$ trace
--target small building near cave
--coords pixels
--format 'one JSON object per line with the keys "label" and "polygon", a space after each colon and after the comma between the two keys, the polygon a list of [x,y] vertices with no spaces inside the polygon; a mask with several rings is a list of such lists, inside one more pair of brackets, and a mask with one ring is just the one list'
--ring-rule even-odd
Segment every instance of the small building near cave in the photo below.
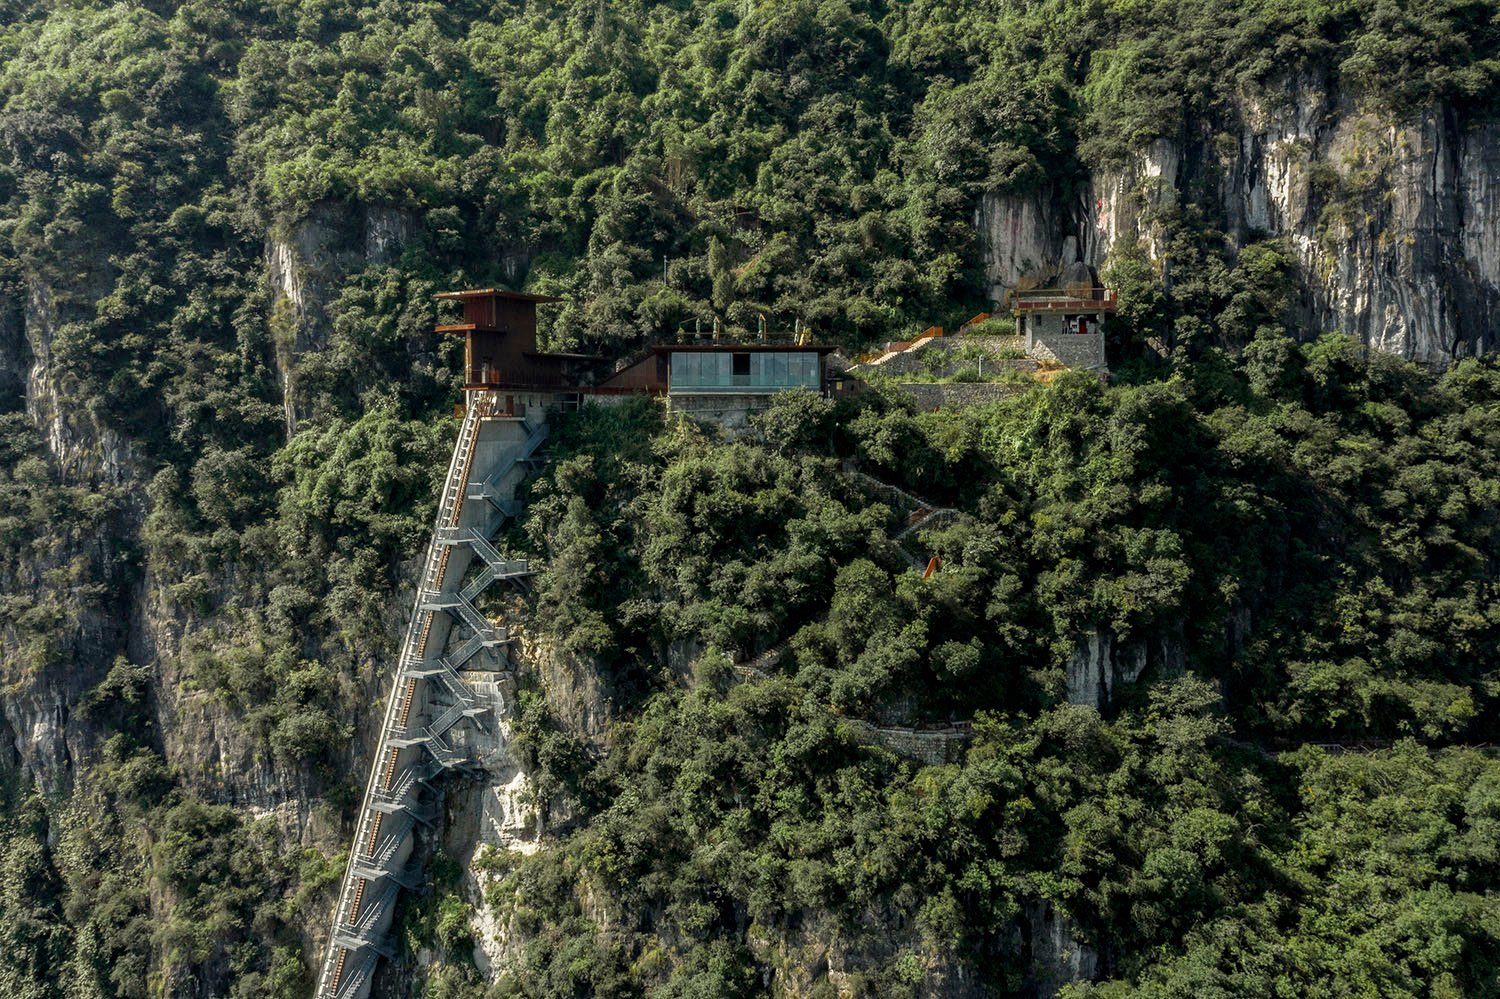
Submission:
{"label": "small building near cave", "polygon": [[1071,368],[1102,370],[1107,368],[1104,337],[1106,318],[1117,309],[1116,293],[1097,284],[1091,270],[1083,264],[1076,264],[1065,271],[1057,287],[1014,291],[1012,313],[1017,322],[1017,333],[1024,336],[1027,355],[1041,361],[1055,361]]}

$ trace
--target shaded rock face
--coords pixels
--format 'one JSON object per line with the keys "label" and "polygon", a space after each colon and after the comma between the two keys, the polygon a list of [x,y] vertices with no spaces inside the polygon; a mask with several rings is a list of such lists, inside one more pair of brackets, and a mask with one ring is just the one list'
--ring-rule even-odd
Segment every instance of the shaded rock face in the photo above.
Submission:
{"label": "shaded rock face", "polygon": [[860,914],[859,925],[868,931],[855,936],[823,917],[803,919],[793,928],[774,928],[753,924],[746,929],[746,945],[762,967],[762,983],[771,996],[850,999],[873,994],[863,978],[904,953],[915,983],[913,994],[934,999],[977,999],[994,994],[979,983],[981,977],[957,955],[925,945],[915,927],[903,924],[882,911],[868,910]]}
{"label": "shaded rock face", "polygon": [[[83,694],[102,680],[125,645],[133,588],[130,566],[120,556],[121,540],[137,531],[145,510],[139,498],[89,532],[66,530],[39,539],[14,568],[0,577],[0,590],[52,618],[41,640],[8,624],[0,626],[0,677],[6,693],[0,701],[1,770],[15,770],[22,784],[50,795],[66,794],[71,785],[74,763],[94,746],[96,732],[76,709]],[[32,275],[20,295],[0,301],[0,390],[6,394],[0,409],[23,408],[45,442],[49,460],[59,479],[70,486],[93,487],[122,485],[139,475],[130,441],[99,422],[79,401],[76,383],[55,360],[53,346],[58,327],[71,318],[48,283]],[[54,580],[58,573],[72,582],[62,587]]]}
{"label": "shaded rock face", "polygon": [[1106,629],[1096,629],[1080,638],[1066,665],[1067,703],[1103,709],[1107,708],[1120,684],[1135,683],[1149,667],[1162,676],[1177,676],[1185,670],[1185,644],[1180,625],[1175,631],[1159,634],[1144,640],[1120,642]]}
{"label": "shaded rock face", "polygon": [[1041,999],[1053,999],[1064,985],[1098,980],[1102,968],[1099,954],[1087,944],[1076,939],[1073,921],[1065,914],[1057,911],[1050,902],[1038,899],[1026,903],[1021,917],[1022,937],[1031,972],[1025,994]]}
{"label": "shaded rock face", "polygon": [[7,763],[18,770],[23,783],[51,794],[61,793],[67,788],[73,762],[77,755],[78,732],[69,723],[69,712],[81,691],[69,689],[69,685],[48,682],[23,686],[3,700],[3,725],[0,730],[5,740]]}
{"label": "shaded rock face", "polygon": [[76,709],[85,694],[105,678],[125,640],[123,591],[129,583],[108,555],[108,548],[92,539],[62,539],[49,553],[23,568],[17,577],[0,579],[0,588],[15,594],[43,594],[46,575],[59,569],[78,576],[82,589],[98,588],[100,594],[37,603],[56,614],[58,626],[42,655],[9,625],[0,626],[0,680],[6,688],[0,701],[0,772],[16,773],[21,785],[50,796],[66,794],[72,786],[75,764],[98,746],[99,734],[93,722]]}
{"label": "shaded rock face", "polygon": [[367,264],[392,264],[417,231],[417,225],[408,212],[386,206],[321,205],[289,231],[273,233],[266,237],[264,253],[265,268],[272,295],[271,320],[276,368],[281,387],[287,437],[291,436],[308,406],[297,389],[298,360],[304,355],[326,349],[329,320],[326,310],[332,290],[350,273]]}
{"label": "shaded rock face", "polygon": [[1274,107],[1247,101],[1236,145],[1215,163],[1194,164],[1199,173],[1217,166],[1222,179],[1219,193],[1231,234],[1241,243],[1261,232],[1286,236],[1311,293],[1303,309],[1314,329],[1337,329],[1354,334],[1373,347],[1432,364],[1495,349],[1500,328],[1492,314],[1500,296],[1500,132],[1494,124],[1467,130],[1447,111],[1433,107],[1411,124],[1395,125],[1345,106],[1315,81],[1301,80]]}
{"label": "shaded rock face", "polygon": [[1122,250],[1143,252],[1171,280],[1159,215],[1179,205],[1194,204],[1223,226],[1233,251],[1258,238],[1283,239],[1307,293],[1293,316],[1310,333],[1344,330],[1372,347],[1435,366],[1500,346],[1500,124],[1468,125],[1445,107],[1433,107],[1406,124],[1362,112],[1325,80],[1299,77],[1271,97],[1246,97],[1228,111],[1227,120],[1187,131],[1186,137],[1155,139],[1117,167],[1095,171],[1074,204],[1051,191],[1033,197],[989,196],[977,217],[993,298],[1032,279],[1046,280],[1077,258],[1099,269]]}
{"label": "shaded rock face", "polygon": [[0,411],[22,408],[25,402],[29,370],[30,352],[26,342],[25,311],[21,302],[0,297]]}
{"label": "shaded rock face", "polygon": [[[529,937],[518,925],[513,907],[496,903],[495,895],[515,855],[529,855],[546,848],[548,832],[570,820],[568,804],[562,799],[544,800],[524,760],[513,749],[518,685],[529,685],[540,691],[554,720],[601,752],[611,711],[594,664],[574,658],[549,642],[534,640],[519,628],[514,673],[500,674],[495,683],[495,713],[482,726],[493,738],[478,755],[483,771],[449,790],[441,838],[443,849],[463,866],[462,891],[471,908],[469,920],[475,943],[473,955],[477,968],[488,979],[518,962]],[[595,905],[585,907],[599,926],[607,928],[609,917],[598,898]],[[588,896],[587,885],[580,881],[580,891]]]}
{"label": "shaded rock face", "polygon": [[1110,694],[1118,682],[1134,682],[1145,664],[1132,662],[1118,663],[1113,653],[1113,639],[1107,632],[1096,630],[1080,640],[1066,666],[1068,703],[1101,708],[1108,704]]}
{"label": "shaded rock face", "polygon": [[[11,748],[10,761],[26,782],[50,793],[66,793],[76,763],[94,749],[98,733],[76,709],[81,697],[103,679],[118,656],[152,668],[151,702],[157,716],[163,756],[206,799],[237,805],[258,816],[275,815],[283,832],[306,843],[322,824],[313,820],[313,793],[282,776],[224,705],[186,682],[178,659],[183,637],[196,623],[180,619],[161,595],[164,582],[141,570],[132,557],[150,505],[141,485],[150,474],[131,439],[99,421],[81,401],[75,380],[58,362],[54,348],[60,328],[81,318],[80,306],[109,292],[108,276],[101,271],[66,289],[53,288],[41,276],[31,275],[18,294],[0,298],[0,409],[22,406],[44,440],[49,463],[64,484],[87,487],[124,487],[124,510],[85,537],[60,537],[21,566],[18,578],[3,580],[7,592],[58,596],[56,638],[43,664],[14,632],[0,631],[0,669],[9,679],[0,714],[0,735]],[[416,228],[405,212],[378,207],[319,211],[289,238],[267,238],[265,275],[276,296],[273,321],[282,320],[277,361],[286,397],[287,427],[294,428],[297,414],[296,357],[323,348],[329,290],[355,267],[393,260]],[[84,586],[66,593],[43,585],[43,575],[67,566]],[[102,596],[78,596],[96,589]]]}
{"label": "shaded rock face", "polygon": [[1075,206],[1064,205],[1055,189],[1024,195],[986,194],[976,212],[975,224],[979,234],[991,299],[1002,303],[1011,290],[1044,282],[1064,260],[1065,242],[1073,252],[1066,256],[1076,260],[1076,230],[1082,216]]}
{"label": "shaded rock face", "polygon": [[416,232],[416,225],[409,212],[387,206],[369,206],[364,209],[363,227],[364,231],[364,260],[376,264],[393,264],[400,256],[401,252]]}
{"label": "shaded rock face", "polygon": [[1495,349],[1500,328],[1492,312],[1500,296],[1500,269],[1496,269],[1495,247],[1500,236],[1500,130],[1493,126],[1465,132],[1443,111],[1433,110],[1411,125],[1396,128],[1366,115],[1341,114],[1302,89],[1291,106],[1272,113],[1251,107],[1236,156],[1226,161],[1224,200],[1237,236],[1243,240],[1256,230],[1286,235],[1312,293],[1306,307],[1315,329],[1337,329],[1357,335],[1371,346],[1423,362],[1438,363]]}
{"label": "shaded rock face", "polygon": [[24,384],[26,411],[43,436],[62,480],[71,484],[101,482],[117,485],[132,477],[135,463],[130,443],[114,430],[101,424],[79,403],[70,379],[53,360],[53,341],[61,320],[52,289],[40,280],[29,281],[22,313],[23,337],[0,335],[0,348],[9,347],[10,356],[0,365],[0,371],[9,372],[16,381],[23,367],[26,372]]}

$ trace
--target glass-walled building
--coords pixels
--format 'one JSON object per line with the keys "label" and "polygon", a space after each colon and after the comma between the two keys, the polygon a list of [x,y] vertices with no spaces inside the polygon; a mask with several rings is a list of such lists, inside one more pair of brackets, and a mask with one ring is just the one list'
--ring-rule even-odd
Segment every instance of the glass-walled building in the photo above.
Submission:
{"label": "glass-walled building", "polygon": [[737,394],[768,394],[787,389],[804,388],[819,392],[822,387],[822,351],[789,349],[736,350],[732,349],[689,349],[670,350],[668,390],[671,395],[716,393]]}

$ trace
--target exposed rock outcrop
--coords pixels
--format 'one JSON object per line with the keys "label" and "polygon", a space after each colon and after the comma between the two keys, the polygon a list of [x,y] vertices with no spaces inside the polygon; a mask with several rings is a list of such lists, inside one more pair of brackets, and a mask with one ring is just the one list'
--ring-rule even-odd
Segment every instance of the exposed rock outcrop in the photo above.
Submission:
{"label": "exposed rock outcrop", "polygon": [[1358,109],[1326,79],[1298,78],[1276,93],[1246,96],[1227,110],[1224,120],[1190,125],[1182,135],[1157,138],[1118,166],[1093,171],[1082,203],[1070,204],[1055,193],[1025,198],[986,196],[977,217],[992,294],[998,302],[1006,290],[1034,279],[1045,280],[1076,258],[1102,269],[1119,251],[1142,251],[1172,281],[1162,222],[1171,209],[1190,203],[1219,220],[1234,249],[1268,236],[1284,240],[1306,292],[1294,315],[1310,336],[1329,329],[1348,332],[1375,348],[1433,365],[1496,349],[1500,341],[1500,125],[1464,123],[1452,110],[1436,106],[1403,123]]}
{"label": "exposed rock outcrop", "polygon": [[848,999],[877,993],[872,987],[884,971],[893,970],[913,986],[914,994],[935,999],[974,999],[991,994],[978,975],[955,954],[926,945],[915,927],[876,909],[862,913],[858,921],[868,932],[853,935],[829,920],[816,918],[810,912],[794,922],[794,928],[769,927],[751,924],[746,931],[746,944],[763,968],[763,982],[769,994],[788,997],[833,997]]}
{"label": "exposed rock outcrop", "polygon": [[7,613],[0,623],[0,682],[3,686],[1,734],[10,742],[1,759],[17,769],[23,786],[35,787],[49,795],[65,795],[72,785],[74,762],[95,745],[93,728],[77,709],[81,697],[105,676],[124,648],[132,568],[121,556],[121,540],[137,531],[144,508],[120,487],[139,473],[130,441],[100,422],[80,401],[77,383],[58,364],[53,347],[60,327],[68,320],[53,288],[33,274],[21,294],[0,304],[0,389],[23,395],[24,409],[38,431],[57,479],[82,493],[99,492],[101,516],[76,518],[62,512],[0,579],[0,590],[6,594]]}
{"label": "exposed rock outcrop", "polygon": [[[71,483],[101,482],[118,485],[130,478],[135,467],[130,442],[110,427],[100,424],[80,401],[67,376],[54,361],[53,345],[60,320],[51,287],[36,278],[28,282],[24,312],[24,341],[31,360],[26,377],[26,410],[43,436],[62,480]],[[14,371],[25,363],[23,357],[12,357],[2,367]],[[21,342],[13,336],[9,338],[12,350],[22,347]]]}
{"label": "exposed rock outcrop", "polygon": [[1328,106],[1322,92],[1300,87],[1291,106],[1276,111],[1249,106],[1238,152],[1225,161],[1223,199],[1238,239],[1260,231],[1286,236],[1312,294],[1306,306],[1315,329],[1339,329],[1356,335],[1374,347],[1431,364],[1494,349],[1500,339],[1492,308],[1500,299],[1500,269],[1494,268],[1494,249],[1500,238],[1500,129],[1490,126],[1464,132],[1448,114],[1435,108],[1410,125],[1397,126]]}
{"label": "exposed rock outcrop", "polygon": [[264,250],[266,274],[272,292],[271,323],[275,365],[282,390],[285,425],[288,438],[294,433],[299,419],[306,414],[308,401],[300,396],[296,379],[301,356],[326,349],[329,318],[326,312],[332,290],[351,272],[367,264],[388,264],[396,259],[417,228],[409,213],[387,206],[355,206],[324,204],[288,231],[275,231],[267,236]]}
{"label": "exposed rock outcrop", "polygon": [[1112,250],[1121,243],[1140,244],[1154,261],[1162,259],[1164,252],[1160,232],[1153,223],[1154,213],[1176,203],[1181,165],[1181,151],[1178,143],[1162,138],[1149,143],[1122,167],[1093,174],[1084,203],[1085,213],[1082,227],[1081,258],[1097,270],[1104,264]]}
{"label": "exposed rock outcrop", "polygon": [[1031,970],[1028,991],[1039,999],[1053,999],[1063,985],[1093,981],[1099,977],[1101,963],[1099,955],[1092,947],[1078,939],[1072,920],[1046,900],[1036,899],[1025,904],[1021,920],[1024,941]]}
{"label": "exposed rock outcrop", "polygon": [[1153,668],[1162,676],[1179,676],[1185,669],[1185,644],[1180,626],[1173,631],[1159,634],[1150,639],[1121,642],[1107,629],[1098,628],[1080,638],[1066,665],[1067,699],[1069,703],[1104,709],[1109,706],[1118,686],[1138,681],[1148,668]]}
{"label": "exposed rock outcrop", "polygon": [[1056,189],[1048,189],[1024,195],[989,194],[983,197],[975,215],[991,297],[998,302],[1004,302],[1008,291],[1049,278],[1062,260],[1076,258],[1077,239],[1069,239],[1080,215],[1075,206],[1062,204]]}
{"label": "exposed rock outcrop", "polygon": [[[543,848],[549,824],[568,820],[567,803],[544,801],[524,760],[512,749],[517,683],[534,684],[546,700],[550,714],[573,734],[599,746],[609,711],[596,670],[545,641],[531,641],[517,628],[521,640],[513,661],[517,672],[501,674],[495,684],[495,713],[480,727],[495,736],[478,754],[484,772],[451,788],[442,836],[443,849],[464,868],[462,887],[471,908],[470,923],[475,942],[475,964],[488,977],[515,963],[526,941],[507,906],[494,904],[493,895],[516,855],[530,855]],[[594,912],[601,926],[605,913]]]}
{"label": "exposed rock outcrop", "polygon": [[545,693],[549,709],[562,725],[594,746],[602,748],[610,709],[603,685],[594,664],[582,661],[547,642],[533,642],[523,635],[521,639],[521,660]]}

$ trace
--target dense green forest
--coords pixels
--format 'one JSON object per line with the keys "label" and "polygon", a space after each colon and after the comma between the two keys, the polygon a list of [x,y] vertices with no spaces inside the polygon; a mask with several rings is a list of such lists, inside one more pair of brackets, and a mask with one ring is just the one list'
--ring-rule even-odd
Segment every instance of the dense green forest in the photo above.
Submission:
{"label": "dense green forest", "polygon": [[[537,598],[575,651],[602,665],[626,711],[609,753],[592,760],[539,712],[527,718],[527,748],[574,807],[575,834],[509,871],[494,888],[538,934],[500,995],[761,995],[761,984],[743,939],[813,921],[867,956],[855,994],[922,995],[918,952],[881,950],[889,926],[915,926],[922,947],[966,957],[998,992],[1020,990],[1029,973],[1009,930],[1028,899],[1046,898],[1077,918],[1116,982],[1076,995],[1493,995],[1500,956],[1500,898],[1495,893],[1500,765],[1486,744],[1496,722],[1500,453],[1500,369],[1468,361],[1438,380],[1332,336],[1298,351],[1284,339],[1256,340],[1240,365],[1214,355],[1167,379],[1106,390],[1083,374],[981,411],[922,413],[875,401],[839,407],[791,397],[760,418],[762,436],[726,446],[653,412],[583,414],[565,430],[554,467],[535,484],[529,526],[554,559]],[[1103,624],[1119,637],[1170,634],[1176,624],[1192,668],[1152,667],[1103,713],[1063,702],[1063,664],[1082,629]],[[846,456],[974,515],[926,539],[944,567],[923,581],[886,540],[900,522],[838,471]],[[848,719],[915,722],[973,716],[975,733],[961,764],[920,766],[862,743]],[[635,919],[606,933],[586,921],[580,898],[604,891]],[[746,679],[729,669],[783,634],[793,639],[768,677]],[[669,642],[705,647],[686,687],[667,668]],[[635,983],[643,965],[673,972],[659,993]],[[1254,623],[1236,636],[1237,611]]]}
{"label": "dense green forest", "polygon": [[[0,0],[0,677],[9,745],[0,754],[0,994],[21,997],[309,995],[309,941],[327,919],[363,771],[355,728],[373,715],[450,444],[454,355],[431,331],[436,289],[494,284],[562,295],[544,331],[551,345],[621,355],[695,317],[798,319],[853,350],[988,306],[973,218],[980,195],[1075,187],[1155,136],[1218,132],[1238,93],[1274,94],[1300,73],[1395,121],[1438,105],[1465,125],[1493,115],[1500,71],[1496,5],[1468,0],[1166,0],[433,3],[273,0],[108,3]],[[1127,247],[1105,275],[1122,293],[1114,385],[1071,376],[981,411],[921,414],[880,393],[837,407],[789,398],[729,445],[641,406],[565,420],[512,545],[550,565],[529,604],[535,628],[600,675],[614,712],[604,747],[579,739],[530,691],[517,721],[518,745],[559,821],[551,847],[528,859],[488,857],[490,894],[525,940],[515,967],[483,983],[451,864],[406,916],[401,961],[427,996],[763,996],[767,966],[816,960],[815,940],[844,942],[858,995],[915,995],[944,961],[968,968],[981,995],[1038,988],[1017,924],[1042,902],[1071,919],[1101,962],[1078,996],[1496,995],[1500,960],[1500,765],[1493,755],[1500,611],[1500,371],[1474,360],[1437,375],[1290,322],[1298,278],[1275,238],[1232,254],[1211,219],[1188,207],[1159,219],[1175,267],[1173,288]],[[1117,642],[1176,642],[1183,669],[1150,669],[1101,713],[1067,704],[1065,664],[1082,636],[1106,632]],[[201,732],[170,730],[161,712],[189,695],[206,700],[267,775],[268,801],[225,794],[237,775],[170,763]],[[897,513],[839,471],[844,462],[970,515],[925,542],[945,567],[923,583],[888,541]],[[974,722],[961,762],[923,767],[862,739],[857,723]],[[330,233],[302,315],[267,278],[269,247]],[[64,772],[38,772],[20,719],[42,713],[67,728]],[[730,665],[789,640],[767,677],[747,680]],[[369,252],[363,232],[376,211],[403,234],[391,250]],[[1183,345],[1169,361],[1138,362],[1140,342],[1161,336]],[[315,834],[285,835],[273,806],[291,802]],[[666,666],[683,647],[703,652],[689,673]]]}

